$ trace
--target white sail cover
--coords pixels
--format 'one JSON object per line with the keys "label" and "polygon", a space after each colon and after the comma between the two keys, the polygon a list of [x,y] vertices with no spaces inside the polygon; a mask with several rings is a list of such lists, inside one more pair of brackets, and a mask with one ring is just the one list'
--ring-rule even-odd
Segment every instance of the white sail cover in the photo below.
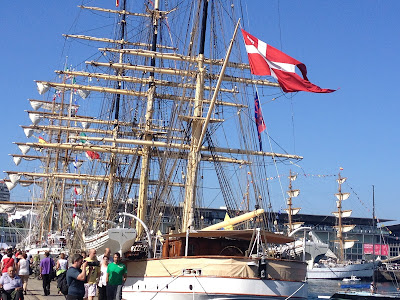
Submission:
{"label": "white sail cover", "polygon": [[[302,209],[300,208],[292,208],[291,211],[291,215],[295,215]],[[285,210],[287,213],[288,215],[289,213],[289,209],[285,209]]]}
{"label": "white sail cover", "polygon": [[16,185],[11,182],[5,181],[5,183],[9,191],[11,191]]}
{"label": "white sail cover", "polygon": [[336,196],[338,200],[347,200],[349,198],[350,194],[351,193],[336,193],[335,196]]}
{"label": "white sail cover", "polygon": [[27,138],[29,138],[33,135],[34,131],[33,129],[29,128],[25,128],[23,129],[25,134]]}
{"label": "white sail cover", "polygon": [[19,165],[21,161],[21,157],[13,157],[13,160],[17,167]]}
{"label": "white sail cover", "polygon": [[30,113],[28,114],[30,119],[34,125],[36,125],[40,122],[41,118],[39,114],[34,113]]}
{"label": "white sail cover", "polygon": [[337,182],[340,184],[342,184],[348,179],[344,177],[343,178],[337,179]]}
{"label": "white sail cover", "polygon": [[32,161],[40,158],[32,157],[24,157],[23,156],[24,160],[28,161]]}
{"label": "white sail cover", "polygon": [[14,184],[15,184],[20,180],[21,176],[17,174],[11,174],[9,175],[10,181]]}
{"label": "white sail cover", "polygon": [[[348,232],[355,228],[356,225],[342,225],[342,231],[343,233]],[[335,226],[333,227],[337,230],[339,230],[339,226]]]}
{"label": "white sail cover", "polygon": [[82,128],[87,129],[89,128],[91,124],[87,122],[81,122],[81,124]]}
{"label": "white sail cover", "polygon": [[356,225],[343,225],[345,226],[341,226],[343,227],[342,232],[348,232],[355,228]]}
{"label": "white sail cover", "polygon": [[348,249],[354,246],[355,242],[356,241],[345,241],[344,245],[344,249]]}
{"label": "white sail cover", "polygon": [[20,182],[19,184],[24,187],[26,187],[32,185],[32,182],[22,182],[24,183]]}
{"label": "white sail cover", "polygon": [[292,226],[293,230],[300,228],[304,223],[305,222],[294,222],[296,223],[292,223]]}
{"label": "white sail cover", "polygon": [[35,83],[37,84],[37,89],[40,95],[41,95],[47,92],[50,88],[51,87],[47,85],[40,82]]}
{"label": "white sail cover", "polygon": [[91,91],[80,89],[77,90],[77,91],[80,97],[83,97],[81,98],[85,99],[89,96],[90,92]]}
{"label": "white sail cover", "polygon": [[22,218],[27,216],[27,215],[31,214],[31,211],[29,210],[21,211],[17,210],[14,214],[9,214],[8,217],[8,222],[10,222],[11,223],[12,221],[22,219]]}
{"label": "white sail cover", "polygon": [[289,175],[289,179],[292,181],[295,181],[297,179],[297,175],[292,175],[290,177]]}
{"label": "white sail cover", "polygon": [[287,191],[288,196],[292,198],[296,197],[300,194],[300,190],[290,190],[292,191]]}
{"label": "white sail cover", "polygon": [[42,102],[34,100],[30,100],[31,107],[36,111],[37,110],[40,108],[41,108],[42,104]]}
{"label": "white sail cover", "polygon": [[30,149],[30,146],[26,145],[18,145],[18,146],[22,153],[24,155],[28,153]]}
{"label": "white sail cover", "polygon": [[330,257],[336,259],[337,259],[337,256],[332,252],[333,251],[328,248],[327,253],[326,251],[325,256]]}
{"label": "white sail cover", "polygon": [[[341,213],[341,217],[343,218],[350,217],[352,213],[352,210],[345,210],[347,211],[342,211]],[[332,213],[335,217],[339,217],[339,213],[338,212],[334,212]]]}

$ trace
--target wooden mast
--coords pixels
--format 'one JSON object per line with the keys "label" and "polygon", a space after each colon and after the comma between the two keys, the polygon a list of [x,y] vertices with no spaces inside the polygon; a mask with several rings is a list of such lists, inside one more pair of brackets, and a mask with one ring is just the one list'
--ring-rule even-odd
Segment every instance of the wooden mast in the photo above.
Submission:
{"label": "wooden mast", "polygon": [[[143,153],[141,163],[140,179],[139,194],[137,212],[137,217],[145,223],[146,223],[148,188],[149,175],[150,157],[150,146],[146,145],[142,149]],[[156,90],[156,86],[154,82],[154,72],[150,72],[149,81],[149,86],[147,96],[147,100],[145,120],[144,140],[149,142],[153,140],[153,136],[151,132],[152,128],[152,121],[154,109],[154,102]],[[152,51],[157,51],[158,24],[160,16],[159,13],[159,0],[155,0],[153,14],[153,24]],[[137,239],[141,238],[144,229],[140,222],[136,222]],[[151,67],[155,68],[155,59],[154,56],[151,60]]]}
{"label": "wooden mast", "polygon": [[287,200],[288,209],[287,214],[288,212],[288,216],[289,228],[288,233],[291,233],[293,229],[292,224],[292,174],[290,169],[289,178],[289,189],[288,194],[289,196]]}
{"label": "wooden mast", "polygon": [[342,185],[346,180],[347,178],[341,176],[339,171],[338,178],[338,191],[335,195],[337,199],[337,212],[334,213],[338,220],[338,225],[335,227],[337,231],[337,235],[339,246],[339,260],[344,261],[345,259],[344,250],[353,246],[356,240],[345,240],[344,233],[349,231],[353,229],[356,225],[348,225],[343,224],[343,218],[350,217],[352,211],[344,211],[342,208],[342,201],[348,199],[351,193],[342,193]]}
{"label": "wooden mast", "polygon": [[[108,189],[106,201],[106,212],[105,219],[110,222],[111,216],[112,209],[114,202],[114,186],[117,168],[118,160],[116,153],[111,153],[110,158],[110,169],[108,185]],[[117,93],[116,96],[114,111],[114,120],[117,122],[114,126],[112,135],[115,140],[118,136],[119,132],[119,127],[118,125],[120,108],[121,94]],[[126,26],[126,14],[122,14],[121,19],[121,25],[120,40],[122,41],[120,44],[120,49],[124,49],[124,41]],[[116,69],[116,76],[123,76],[123,69]],[[122,81],[117,81],[116,89],[121,91],[122,87]],[[121,10],[125,12],[126,6],[126,0],[124,0],[122,4]],[[120,53],[119,58],[119,63],[123,63],[123,53]],[[113,142],[111,147],[115,148],[117,143]],[[110,224],[108,222],[107,226]]]}
{"label": "wooden mast", "polygon": [[288,215],[288,225],[287,223],[288,229],[288,233],[290,233],[295,229],[305,223],[303,222],[293,222],[293,215],[297,214],[300,209],[301,208],[293,208],[292,198],[294,198],[298,196],[300,192],[301,191],[297,189],[295,190],[292,189],[292,181],[294,181],[297,179],[297,175],[292,173],[290,169],[289,178],[289,189],[287,192],[288,196],[287,200],[287,204],[288,208],[287,207],[286,211]]}
{"label": "wooden mast", "polygon": [[337,199],[338,218],[338,222],[337,237],[339,241],[339,260],[342,262],[344,259],[344,240],[343,236],[342,217],[342,204],[343,196],[342,198],[341,187],[343,181],[344,183],[345,178],[342,178],[340,173],[339,171],[338,178],[338,195]]}
{"label": "wooden mast", "polygon": [[199,149],[197,149],[199,142],[201,143],[200,139],[203,122],[200,118],[203,113],[204,82],[205,71],[204,64],[204,50],[206,30],[208,5],[208,0],[204,0],[203,3],[202,24],[200,42],[199,54],[197,58],[198,71],[196,81],[196,86],[192,127],[190,150],[188,157],[188,161],[186,175],[185,191],[184,206],[182,218],[182,232],[186,232],[193,225],[194,217],[194,210],[196,195],[196,189],[197,175],[200,159],[200,154]]}

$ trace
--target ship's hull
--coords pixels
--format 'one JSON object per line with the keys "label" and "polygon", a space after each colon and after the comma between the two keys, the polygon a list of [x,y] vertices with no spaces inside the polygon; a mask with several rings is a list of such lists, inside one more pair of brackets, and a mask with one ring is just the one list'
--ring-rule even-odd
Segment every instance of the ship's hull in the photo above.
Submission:
{"label": "ship's hull", "polygon": [[136,231],[131,228],[115,228],[84,238],[85,246],[86,249],[96,249],[98,253],[103,253],[106,248],[113,249],[119,249],[120,253],[124,253],[130,250],[133,244],[136,237]]}
{"label": "ship's hull", "polygon": [[399,281],[400,277],[400,270],[380,270],[378,273],[378,278],[383,279],[381,280],[392,281]]}
{"label": "ship's hull", "polygon": [[145,300],[150,299],[177,300],[196,299],[200,300],[209,299],[282,299],[290,296],[294,299],[307,299],[308,294],[307,283],[298,278],[306,274],[301,269],[305,264],[294,261],[289,262],[281,261],[275,261],[267,263],[266,272],[267,276],[264,280],[256,276],[258,272],[258,260],[246,258],[241,259],[229,257],[224,258],[218,257],[209,258],[203,257],[193,258],[176,258],[149,260],[137,262],[127,262],[128,278],[123,288],[123,299]]}
{"label": "ship's hull", "polygon": [[359,278],[370,278],[373,276],[374,268],[374,263],[365,263],[363,264],[350,264],[341,266],[337,266],[329,267],[327,266],[317,267],[307,270],[307,279],[337,279],[350,278],[351,276],[355,276]]}

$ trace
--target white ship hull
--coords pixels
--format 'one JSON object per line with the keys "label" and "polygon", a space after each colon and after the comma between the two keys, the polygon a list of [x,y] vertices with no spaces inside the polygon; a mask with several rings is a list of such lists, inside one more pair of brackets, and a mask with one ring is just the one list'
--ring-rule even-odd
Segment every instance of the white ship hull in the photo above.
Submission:
{"label": "white ship hull", "polygon": [[329,267],[327,266],[323,266],[307,270],[307,279],[339,279],[348,278],[352,276],[355,276],[359,278],[367,278],[373,276],[374,267],[374,263],[366,263],[362,264],[353,264],[338,266]]}
{"label": "white ship hull", "polygon": [[[271,260],[267,262],[266,271],[267,277],[263,279],[257,277],[258,269],[258,260],[249,258],[217,257],[183,257],[177,258],[159,259],[127,262],[128,272],[128,277],[123,289],[123,299],[142,300],[158,299],[163,300],[212,299],[283,299],[290,296],[294,299],[307,299],[308,293],[307,284],[304,279],[305,272],[303,263],[296,261]],[[303,280],[292,280],[301,276]]]}
{"label": "white ship hull", "polygon": [[103,253],[106,248],[109,248],[114,250],[118,250],[122,253],[126,252],[130,250],[133,244],[136,237],[136,231],[131,228],[115,228],[84,238],[84,240],[86,249],[96,249],[98,253]]}
{"label": "white ship hull", "polygon": [[177,278],[171,277],[137,277],[128,279],[123,289],[123,299],[148,300],[152,299],[175,300],[198,299],[198,300],[209,299],[284,299],[295,293],[292,298],[295,299],[307,299],[307,283],[301,282],[292,282],[279,280],[235,278],[205,277],[187,276]]}

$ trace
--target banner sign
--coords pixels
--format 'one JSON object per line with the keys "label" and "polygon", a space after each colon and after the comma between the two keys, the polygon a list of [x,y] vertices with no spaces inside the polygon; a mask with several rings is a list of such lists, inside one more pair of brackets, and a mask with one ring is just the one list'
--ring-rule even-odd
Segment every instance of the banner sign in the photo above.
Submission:
{"label": "banner sign", "polygon": [[[364,244],[364,254],[371,254],[387,256],[389,255],[389,249],[388,245],[374,244],[376,245],[370,244]],[[373,252],[373,247],[375,248],[374,250]]]}

